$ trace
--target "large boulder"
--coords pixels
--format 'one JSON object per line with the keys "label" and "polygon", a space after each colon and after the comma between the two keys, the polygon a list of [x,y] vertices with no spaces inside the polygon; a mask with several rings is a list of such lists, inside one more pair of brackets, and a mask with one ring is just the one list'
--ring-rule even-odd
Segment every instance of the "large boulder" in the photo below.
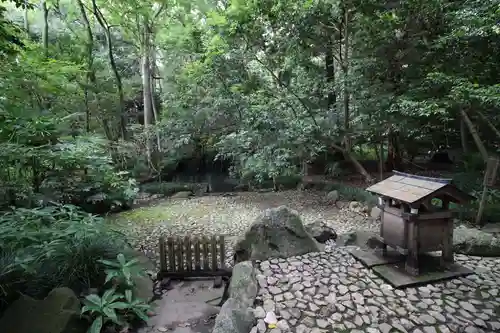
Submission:
{"label": "large boulder", "polygon": [[318,220],[314,222],[306,225],[305,228],[308,233],[312,236],[314,237],[314,239],[320,243],[325,243],[329,240],[335,240],[337,239],[337,235],[334,229],[327,225],[324,221]]}
{"label": "large boulder", "polygon": [[82,333],[86,331],[88,324],[80,318],[80,301],[71,289],[67,288],[57,288],[52,290],[44,300],[36,300],[30,297],[23,295],[8,308],[0,320],[0,327],[2,332],[17,333]]}
{"label": "large boulder", "polygon": [[453,248],[454,252],[474,256],[500,256],[500,239],[489,233],[478,229],[470,228],[462,225],[454,229],[453,244]]}
{"label": "large boulder", "polygon": [[297,212],[291,210],[284,206],[265,210],[254,222],[246,233],[243,238],[238,241],[235,246],[235,254],[234,258],[236,263],[247,260],[265,260],[272,257],[286,258],[311,252],[316,252],[320,251],[320,246],[312,236],[306,231],[302,222]]}

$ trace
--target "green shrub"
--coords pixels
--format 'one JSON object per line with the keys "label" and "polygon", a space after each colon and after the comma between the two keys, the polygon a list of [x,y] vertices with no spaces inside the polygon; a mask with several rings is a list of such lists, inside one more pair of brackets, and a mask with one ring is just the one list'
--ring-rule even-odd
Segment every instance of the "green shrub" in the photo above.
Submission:
{"label": "green shrub", "polygon": [[336,190],[338,191],[340,196],[342,200],[349,201],[356,201],[364,203],[368,205],[368,206],[372,206],[376,205],[377,201],[377,197],[369,192],[362,188],[347,186],[340,184],[339,185]]}
{"label": "green shrub", "polygon": [[107,329],[110,325],[116,328],[129,328],[130,324],[138,320],[143,321],[149,320],[147,314],[151,307],[146,301],[135,297],[134,292],[135,282],[134,278],[137,276],[146,276],[145,270],[140,267],[138,259],[127,260],[124,254],[119,253],[115,260],[98,260],[107,267],[105,271],[106,275],[105,283],[110,287],[103,292],[101,296],[97,294],[88,295],[83,302],[84,306],[81,311],[83,315],[87,314],[92,323],[89,329],[88,333],[98,333]]}
{"label": "green shrub", "polygon": [[58,202],[78,205],[90,213],[102,214],[116,207],[127,207],[133,202],[139,189],[134,179],[130,178],[128,172],[120,171],[115,168],[112,158],[108,152],[105,140],[97,138],[81,138],[75,139],[69,139],[54,146],[50,161],[52,168],[47,174],[40,189],[41,193],[49,193],[52,198]]}
{"label": "green shrub", "polygon": [[78,294],[92,287],[98,287],[104,284],[105,275],[104,271],[105,267],[99,260],[115,258],[117,254],[129,248],[122,236],[105,225],[103,219],[83,212],[75,206],[67,205],[61,205],[32,209],[16,208],[0,217],[0,300],[4,306],[11,302],[20,292],[36,298],[44,297],[53,287],[66,286],[71,288]]}

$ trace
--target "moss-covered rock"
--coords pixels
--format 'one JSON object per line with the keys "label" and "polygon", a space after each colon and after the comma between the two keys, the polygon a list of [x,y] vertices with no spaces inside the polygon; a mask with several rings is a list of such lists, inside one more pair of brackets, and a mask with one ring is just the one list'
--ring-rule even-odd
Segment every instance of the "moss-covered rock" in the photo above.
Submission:
{"label": "moss-covered rock", "polygon": [[8,308],[0,320],[0,328],[2,332],[17,333],[82,333],[86,331],[88,324],[80,319],[80,301],[71,289],[67,288],[56,288],[50,292],[48,296],[43,300],[36,300],[30,297],[23,295]]}
{"label": "moss-covered rock", "polygon": [[500,238],[495,237],[491,234],[474,228],[469,228],[462,225],[454,229],[453,246],[454,252],[475,256],[487,256],[500,257]]}

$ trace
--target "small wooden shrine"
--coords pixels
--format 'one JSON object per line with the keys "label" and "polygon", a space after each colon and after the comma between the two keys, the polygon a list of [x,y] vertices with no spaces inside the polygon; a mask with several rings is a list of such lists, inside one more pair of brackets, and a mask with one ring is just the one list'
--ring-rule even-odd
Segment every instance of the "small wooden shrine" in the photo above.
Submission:
{"label": "small wooden shrine", "polygon": [[380,236],[383,244],[383,253],[387,254],[387,246],[394,248],[406,256],[405,268],[406,272],[414,276],[419,275],[419,255],[429,252],[441,251],[441,264],[445,267],[454,263],[453,247],[453,212],[450,208],[450,203],[463,204],[474,198],[451,184],[451,179],[432,178],[413,175],[394,171],[394,175],[366,189],[366,190],[379,196],[378,205],[382,211]]}

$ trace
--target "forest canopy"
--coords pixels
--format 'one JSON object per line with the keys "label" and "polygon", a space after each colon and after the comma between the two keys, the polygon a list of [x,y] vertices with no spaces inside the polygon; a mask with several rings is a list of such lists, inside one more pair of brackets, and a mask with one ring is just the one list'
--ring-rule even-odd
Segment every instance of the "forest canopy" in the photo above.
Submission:
{"label": "forest canopy", "polygon": [[80,205],[100,195],[123,204],[135,196],[137,180],[167,178],[184,163],[195,172],[213,165],[215,161],[228,161],[233,177],[263,179],[306,174],[304,165],[321,164],[320,174],[327,173],[338,158],[348,160],[347,169],[360,173],[367,181],[374,178],[362,160],[383,160],[385,171],[404,170],[420,155],[445,150],[457,155],[457,168],[482,173],[488,157],[496,155],[500,138],[499,124],[500,8],[496,1],[318,1],[304,0],[282,1],[141,1],[59,0],[35,2],[3,0],[0,13],[1,85],[2,195],[2,205],[26,204],[41,195]]}

